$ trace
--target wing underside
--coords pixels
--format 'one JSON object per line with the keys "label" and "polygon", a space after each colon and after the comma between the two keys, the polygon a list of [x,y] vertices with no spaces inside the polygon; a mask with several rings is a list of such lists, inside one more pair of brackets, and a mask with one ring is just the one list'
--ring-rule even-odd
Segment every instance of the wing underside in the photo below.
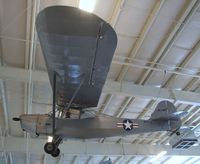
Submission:
{"label": "wing underside", "polygon": [[112,27],[103,20],[93,14],[88,13],[72,7],[62,6],[52,6],[54,7],[49,7],[40,12],[36,21],[36,25],[39,38],[48,71],[51,87],[53,84],[53,75],[56,71],[57,76],[56,91],[57,103],[64,105],[68,104],[72,97],[76,93],[73,101],[72,106],[82,108],[94,107],[97,106],[100,95],[108,73],[117,42],[116,34]]}

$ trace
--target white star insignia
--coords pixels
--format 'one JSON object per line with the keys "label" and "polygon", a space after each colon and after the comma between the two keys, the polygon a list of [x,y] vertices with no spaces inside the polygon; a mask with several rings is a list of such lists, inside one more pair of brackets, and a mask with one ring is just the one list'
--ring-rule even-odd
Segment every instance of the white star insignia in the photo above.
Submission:
{"label": "white star insignia", "polygon": [[132,129],[131,125],[132,127],[132,123],[130,123],[127,119],[125,123],[124,122],[125,128],[125,130],[129,130],[127,129],[131,130]]}

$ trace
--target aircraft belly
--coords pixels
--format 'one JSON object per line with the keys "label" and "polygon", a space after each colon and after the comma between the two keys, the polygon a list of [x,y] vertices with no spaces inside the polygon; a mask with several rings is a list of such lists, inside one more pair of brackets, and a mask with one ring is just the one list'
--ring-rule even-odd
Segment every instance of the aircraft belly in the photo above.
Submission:
{"label": "aircraft belly", "polygon": [[43,52],[50,80],[51,85],[53,85],[53,75],[55,71],[58,74],[57,79],[57,91],[56,93],[58,102],[65,104],[69,102],[77,88],[80,86],[80,89],[74,99],[73,103],[82,107],[83,108],[97,106],[100,95],[107,76],[112,58],[116,47],[117,41],[116,34],[110,25],[103,20],[96,16],[72,7],[62,6],[56,6],[47,8],[40,12],[37,18],[36,23],[37,30],[40,42]]}

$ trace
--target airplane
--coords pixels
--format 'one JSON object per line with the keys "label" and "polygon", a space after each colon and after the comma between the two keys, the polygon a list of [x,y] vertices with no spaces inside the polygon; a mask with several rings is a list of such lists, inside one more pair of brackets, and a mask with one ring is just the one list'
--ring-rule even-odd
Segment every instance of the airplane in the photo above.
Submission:
{"label": "airplane", "polygon": [[[182,113],[177,113],[176,109],[172,103],[168,101],[163,101],[159,102],[149,120],[122,118],[115,118],[110,116],[100,115],[96,115],[92,117],[88,117],[91,108],[97,107],[98,103],[109,69],[117,44],[117,37],[116,33],[112,27],[102,19],[95,15],[73,7],[65,6],[52,6],[44,9],[39,13],[36,19],[36,27],[40,43],[48,72],[50,82],[53,92],[53,98],[52,113],[48,114],[23,114],[18,118],[13,118],[14,121],[20,121],[22,130],[37,136],[41,135],[52,136],[53,140],[44,144],[44,149],[46,153],[51,154],[54,158],[60,154],[59,145],[64,138],[80,138],[84,139],[93,138],[100,138],[116,136],[121,136],[149,132],[164,131],[177,132],[181,125],[180,117]],[[73,118],[76,112],[78,118]]]}

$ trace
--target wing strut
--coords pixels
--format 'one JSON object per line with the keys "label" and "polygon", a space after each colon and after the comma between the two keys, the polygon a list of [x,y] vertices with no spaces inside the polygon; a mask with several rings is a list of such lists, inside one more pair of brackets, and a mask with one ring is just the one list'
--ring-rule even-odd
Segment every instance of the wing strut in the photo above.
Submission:
{"label": "wing strut", "polygon": [[69,111],[69,110],[74,99],[78,93],[81,87],[84,82],[85,78],[85,74],[81,75],[83,76],[83,78],[81,82],[77,88],[76,88],[75,92],[74,92],[72,97],[69,102],[66,108],[65,107],[62,111],[61,117],[65,116],[64,115],[64,110]]}

